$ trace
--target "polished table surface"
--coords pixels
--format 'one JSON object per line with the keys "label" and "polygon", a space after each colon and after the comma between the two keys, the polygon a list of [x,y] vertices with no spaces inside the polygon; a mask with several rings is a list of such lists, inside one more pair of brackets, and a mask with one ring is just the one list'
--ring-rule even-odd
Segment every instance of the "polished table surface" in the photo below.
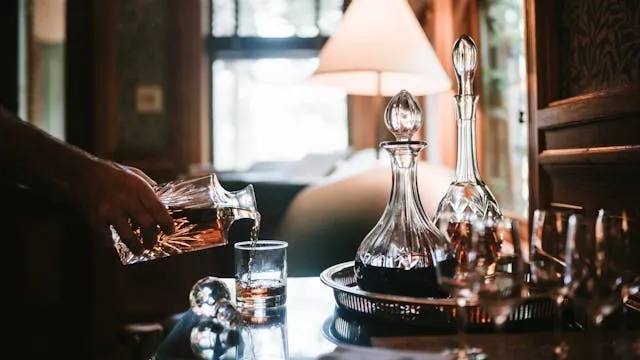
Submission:
{"label": "polished table surface", "polygon": [[[287,304],[279,312],[285,315],[282,320],[288,352],[287,360],[301,360],[320,359],[324,360],[355,359],[416,360],[453,358],[442,350],[456,345],[458,337],[453,333],[434,332],[427,329],[387,323],[346,313],[337,308],[333,295],[333,290],[324,284],[316,277],[288,279]],[[549,326],[542,326],[521,330],[516,330],[501,334],[478,332],[466,335],[467,343],[483,348],[491,359],[552,359],[552,347],[555,337]],[[636,349],[640,348],[639,332],[628,330],[595,335],[577,331],[569,331],[562,333],[570,346],[569,359],[639,359]],[[155,354],[155,360],[200,359],[191,349],[189,338],[192,330],[202,319],[187,311],[173,328]],[[236,347],[222,348],[210,355],[212,359],[236,359]],[[233,295],[234,288],[232,279],[224,279]],[[615,339],[610,342],[599,342],[605,336]]]}
{"label": "polished table surface", "polygon": [[[336,344],[330,341],[322,332],[323,325],[333,314],[335,307],[332,290],[321,282],[318,277],[304,278],[291,278],[287,279],[287,301],[285,306],[286,314],[286,324],[289,359],[314,359],[323,354],[331,352],[336,348]],[[156,356],[156,360],[167,359],[199,359],[190,351],[189,340],[189,333],[199,320],[189,311],[167,336],[166,340],[160,346]],[[224,279],[228,285],[233,297],[235,297],[235,288],[231,279]],[[230,349],[222,358],[233,358],[234,349]]]}

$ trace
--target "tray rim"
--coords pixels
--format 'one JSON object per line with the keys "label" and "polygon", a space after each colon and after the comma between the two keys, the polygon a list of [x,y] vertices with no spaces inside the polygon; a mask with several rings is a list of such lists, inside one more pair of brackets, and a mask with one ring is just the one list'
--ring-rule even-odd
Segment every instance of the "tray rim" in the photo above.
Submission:
{"label": "tray rim", "polygon": [[348,261],[342,263],[336,264],[322,271],[320,275],[320,280],[326,285],[336,290],[369,298],[405,303],[410,303],[423,305],[446,306],[457,306],[455,299],[449,298],[416,297],[387,294],[366,291],[360,289],[339,284],[333,281],[333,274],[348,268],[353,268],[355,261]]}
{"label": "tray rim", "polygon": [[[321,272],[320,277],[321,282],[330,287],[335,291],[339,291],[376,300],[383,300],[409,304],[454,307],[458,307],[456,300],[452,298],[443,298],[421,297],[404,296],[371,292],[352,287],[342,285],[335,282],[332,277],[335,273],[354,266],[355,262],[354,260],[336,264],[327,268]],[[533,300],[551,299],[547,296],[541,295],[531,295],[526,299]],[[477,301],[471,300],[464,307],[474,307],[478,306]]]}

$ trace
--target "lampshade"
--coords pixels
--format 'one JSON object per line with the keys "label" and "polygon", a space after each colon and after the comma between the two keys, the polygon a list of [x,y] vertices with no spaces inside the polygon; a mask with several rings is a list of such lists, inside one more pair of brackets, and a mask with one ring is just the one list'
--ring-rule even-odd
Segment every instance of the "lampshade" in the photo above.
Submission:
{"label": "lampshade", "polygon": [[417,96],[440,92],[450,88],[451,83],[410,6],[406,0],[353,0],[345,12],[337,30],[327,41],[320,53],[318,67],[310,80],[315,83],[340,87],[351,95],[392,96],[404,89]]}
{"label": "lampshade", "polygon": [[65,36],[66,0],[39,0],[33,2],[33,32],[35,39],[41,42],[49,44],[60,44],[64,42]]}

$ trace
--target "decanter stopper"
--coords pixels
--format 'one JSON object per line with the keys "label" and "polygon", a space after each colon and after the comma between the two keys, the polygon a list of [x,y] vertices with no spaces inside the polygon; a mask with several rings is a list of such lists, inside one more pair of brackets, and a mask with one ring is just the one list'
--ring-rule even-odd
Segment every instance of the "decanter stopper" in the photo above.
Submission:
{"label": "decanter stopper", "polygon": [[458,85],[458,95],[473,95],[473,83],[477,66],[477,48],[473,40],[470,36],[464,34],[455,41],[453,48],[452,57],[455,73]]}
{"label": "decanter stopper", "polygon": [[422,127],[422,121],[421,110],[415,98],[407,90],[402,90],[393,97],[385,109],[384,118],[385,124],[390,133],[392,133],[397,141],[411,141],[412,137]]}
{"label": "decanter stopper", "polygon": [[189,300],[191,309],[196,315],[206,317],[212,318],[225,327],[234,328],[241,324],[242,320],[242,315],[232,302],[230,292],[226,284],[218,278],[212,276],[208,276],[197,281],[193,286],[189,294]]}

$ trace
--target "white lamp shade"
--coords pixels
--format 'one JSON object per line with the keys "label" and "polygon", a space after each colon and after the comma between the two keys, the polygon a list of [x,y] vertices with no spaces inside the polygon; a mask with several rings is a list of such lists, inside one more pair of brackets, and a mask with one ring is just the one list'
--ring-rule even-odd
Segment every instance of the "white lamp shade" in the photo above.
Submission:
{"label": "white lamp shade", "polygon": [[64,42],[65,38],[66,0],[37,0],[33,2],[34,9],[33,12],[33,32],[36,39],[41,42],[51,44],[60,44]]}
{"label": "white lamp shade", "polygon": [[443,68],[411,8],[406,0],[353,0],[345,12],[337,31],[328,39],[319,56],[319,65],[310,80],[315,83],[340,87],[350,94],[375,96],[373,95],[393,96],[403,88],[416,96],[441,92],[450,88],[451,82]]}

